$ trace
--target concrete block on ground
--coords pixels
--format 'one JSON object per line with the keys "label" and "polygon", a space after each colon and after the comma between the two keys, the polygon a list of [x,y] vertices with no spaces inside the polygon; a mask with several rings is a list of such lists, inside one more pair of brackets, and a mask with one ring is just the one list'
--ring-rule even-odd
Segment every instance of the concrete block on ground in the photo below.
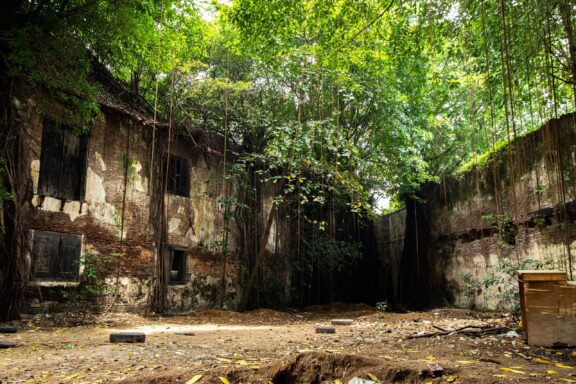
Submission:
{"label": "concrete block on ground", "polygon": [[0,349],[12,348],[16,346],[16,345],[14,342],[6,340],[0,340]]}
{"label": "concrete block on ground", "polygon": [[116,333],[110,333],[110,343],[144,343],[146,338],[145,334],[141,332],[120,332]]}
{"label": "concrete block on ground", "polygon": [[336,329],[334,327],[326,326],[316,326],[316,333],[320,333],[331,334],[336,333]]}
{"label": "concrete block on ground", "polygon": [[332,325],[351,325],[353,324],[353,320],[351,319],[332,319],[331,322]]}

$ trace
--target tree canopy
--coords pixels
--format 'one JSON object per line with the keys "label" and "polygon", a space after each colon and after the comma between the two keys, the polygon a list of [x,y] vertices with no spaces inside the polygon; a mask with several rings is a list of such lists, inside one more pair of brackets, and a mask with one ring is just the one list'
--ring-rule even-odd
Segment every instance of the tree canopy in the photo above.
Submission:
{"label": "tree canopy", "polygon": [[24,78],[31,84],[49,90],[72,106],[72,115],[86,123],[97,114],[96,89],[87,80],[92,57],[99,60],[157,109],[159,119],[168,119],[168,104],[174,103],[174,119],[196,129],[221,132],[248,152],[269,162],[279,159],[294,178],[305,180],[308,173],[316,174],[315,183],[305,185],[310,194],[301,193],[304,205],[311,198],[321,202],[326,189],[345,196],[351,209],[374,202],[374,194],[383,193],[393,196],[412,194],[424,183],[472,165],[484,153],[535,128],[548,119],[574,109],[576,69],[574,62],[574,3],[570,0],[474,0],[462,1],[432,0],[248,0],[220,1],[158,0],[139,1],[87,0],[27,1],[7,0],[0,7],[0,41],[5,79]]}

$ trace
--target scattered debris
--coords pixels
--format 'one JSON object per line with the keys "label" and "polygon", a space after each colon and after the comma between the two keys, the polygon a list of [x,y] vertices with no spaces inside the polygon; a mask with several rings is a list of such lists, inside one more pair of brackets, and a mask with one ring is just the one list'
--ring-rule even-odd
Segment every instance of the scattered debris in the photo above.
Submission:
{"label": "scattered debris", "polygon": [[141,332],[121,332],[117,333],[111,333],[109,339],[111,343],[144,343],[146,338],[145,334]]}
{"label": "scattered debris", "polygon": [[512,330],[512,331],[507,332],[505,335],[506,337],[511,338],[518,338],[520,335],[516,332]]}
{"label": "scattered debris", "polygon": [[489,334],[494,334],[502,332],[509,329],[506,327],[497,327],[489,326],[467,325],[454,330],[447,330],[439,327],[435,325],[433,327],[441,331],[435,332],[421,332],[414,334],[412,334],[407,337],[408,339],[423,338],[448,335],[455,334],[463,334],[467,336],[481,336]]}
{"label": "scattered debris", "polygon": [[444,373],[444,369],[438,364],[430,364],[426,366],[429,373],[432,377],[441,377]]}

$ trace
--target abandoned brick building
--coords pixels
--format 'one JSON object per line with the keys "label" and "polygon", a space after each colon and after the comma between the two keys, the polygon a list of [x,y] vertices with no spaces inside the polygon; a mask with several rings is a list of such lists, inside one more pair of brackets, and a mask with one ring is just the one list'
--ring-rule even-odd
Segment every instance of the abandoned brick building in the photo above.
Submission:
{"label": "abandoned brick building", "polygon": [[[149,306],[158,276],[158,264],[164,265],[166,308],[177,310],[193,310],[217,306],[221,300],[226,308],[236,308],[240,298],[240,232],[232,230],[228,239],[229,255],[225,263],[218,250],[225,227],[221,202],[224,142],[221,136],[154,121],[154,113],[102,68],[94,71],[93,80],[102,89],[98,100],[103,112],[84,135],[64,120],[58,105],[38,101],[42,98],[24,87],[13,98],[21,150],[21,170],[24,195],[22,207],[22,233],[28,283],[28,304],[46,306],[62,299],[62,291],[79,286],[83,272],[82,255],[115,256],[106,279],[117,288],[113,301],[118,309],[141,310]],[[307,288],[309,300],[304,304],[337,300],[375,303],[381,300],[418,306],[450,304],[494,309],[508,302],[501,293],[516,290],[503,271],[506,261],[518,266],[530,261],[567,272],[573,278],[576,229],[574,199],[576,195],[576,115],[571,114],[552,120],[509,146],[523,159],[512,169],[509,164],[514,153],[504,149],[491,154],[485,163],[429,186],[422,192],[425,203],[407,200],[405,209],[364,224],[357,234],[363,243],[363,257],[358,266],[334,276],[319,278],[316,286]],[[290,296],[289,227],[276,215],[264,244],[272,263],[281,264],[281,276],[275,282],[284,298]],[[260,198],[259,223],[266,222],[274,194],[264,186]],[[495,275],[499,282],[483,289],[473,289]]]}
{"label": "abandoned brick building", "polygon": [[[153,165],[166,164],[158,149],[162,138],[172,128],[166,123],[155,123],[152,112],[142,103],[135,103],[133,96],[104,69],[100,68],[93,76],[102,89],[99,98],[102,114],[90,127],[88,134],[78,134],[77,128],[63,121],[57,105],[47,107],[37,101],[37,94],[22,92],[13,98],[22,146],[22,171],[26,194],[22,212],[25,244],[24,255],[29,273],[28,303],[45,306],[60,298],[61,290],[77,286],[83,273],[81,255],[117,255],[110,268],[109,278],[117,286],[116,305],[135,310],[146,308],[150,299],[155,257],[158,253],[154,222],[159,213],[154,211],[154,195],[164,199],[167,258],[167,307],[174,309],[204,308],[215,305],[221,284],[222,264],[212,246],[222,237],[223,220],[218,197],[221,193],[223,139],[217,135],[182,130],[174,136],[165,153],[169,153],[168,178],[156,177]],[[226,267],[226,306],[233,306],[237,299],[238,269],[234,233],[228,238],[231,256]]]}

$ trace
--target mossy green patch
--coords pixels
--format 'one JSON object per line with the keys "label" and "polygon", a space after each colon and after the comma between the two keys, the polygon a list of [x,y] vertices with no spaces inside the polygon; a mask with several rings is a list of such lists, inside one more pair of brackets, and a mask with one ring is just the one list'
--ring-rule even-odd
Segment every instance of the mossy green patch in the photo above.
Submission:
{"label": "mossy green patch", "polygon": [[[496,144],[488,150],[481,154],[471,159],[456,169],[455,174],[462,174],[466,173],[470,171],[476,167],[483,168],[488,164],[489,160],[499,154],[502,150],[506,148],[509,143],[506,139]],[[512,140],[510,144],[514,143]]]}

